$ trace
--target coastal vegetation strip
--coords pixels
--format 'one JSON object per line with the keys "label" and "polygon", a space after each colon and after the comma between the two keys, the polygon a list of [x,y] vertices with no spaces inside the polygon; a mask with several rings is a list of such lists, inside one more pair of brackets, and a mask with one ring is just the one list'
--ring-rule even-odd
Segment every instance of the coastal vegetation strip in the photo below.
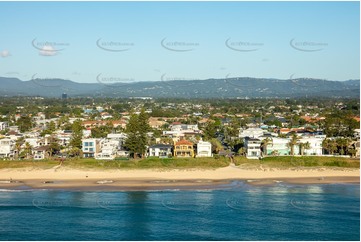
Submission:
{"label": "coastal vegetation strip", "polygon": [[[166,158],[162,159],[155,157],[148,157],[150,158],[123,160],[99,160],[88,158],[84,158],[68,159],[62,162],[59,168],[59,161],[51,159],[35,161],[33,160],[6,160],[0,161],[0,169],[15,168],[51,169],[60,168],[60,167],[73,169],[187,169],[191,168],[212,169],[226,167],[231,164],[231,160],[225,157],[209,158]],[[333,167],[356,168],[360,168],[360,160],[356,159],[340,157],[300,156],[286,156],[282,157],[279,156],[275,157],[267,157],[260,160],[250,160],[244,157],[234,157],[232,164],[236,167],[245,169],[264,168],[276,168],[285,169],[290,168]]]}

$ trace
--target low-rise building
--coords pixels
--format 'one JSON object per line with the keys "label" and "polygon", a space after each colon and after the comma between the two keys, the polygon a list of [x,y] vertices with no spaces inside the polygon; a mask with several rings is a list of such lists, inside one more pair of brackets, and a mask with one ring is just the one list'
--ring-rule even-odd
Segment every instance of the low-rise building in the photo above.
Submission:
{"label": "low-rise building", "polygon": [[252,128],[242,129],[241,127],[239,134],[239,138],[247,138],[245,137],[254,138],[258,138],[264,134],[265,132],[266,131],[260,128]]}
{"label": "low-rise building", "polygon": [[160,158],[164,158],[170,156],[172,156],[172,150],[173,146],[172,145],[160,144],[156,144],[149,147],[149,151],[148,155],[151,156],[159,157]]}
{"label": "low-rise building", "polygon": [[179,140],[175,145],[174,152],[174,156],[177,157],[194,157],[194,154],[193,143],[189,141],[185,140]]}
{"label": "low-rise building", "polygon": [[6,122],[0,122],[0,131],[6,130],[8,127],[8,123]]}
{"label": "low-rise building", "polygon": [[11,139],[7,138],[3,139],[0,139],[0,158],[9,158],[14,157],[16,152],[15,149],[15,141]]}
{"label": "low-rise building", "polygon": [[256,138],[254,138],[246,137],[245,139],[246,157],[249,159],[257,159],[261,157],[261,140]]}
{"label": "low-rise building", "polygon": [[82,139],[82,147],[83,157],[95,157],[98,152],[99,154],[100,148],[100,139],[90,138],[92,139]]}
{"label": "low-rise building", "polygon": [[206,142],[201,140],[197,143],[197,157],[212,157],[212,144],[210,142]]}
{"label": "low-rise building", "polygon": [[120,141],[116,140],[103,139],[101,140],[100,141],[100,149],[98,153],[96,154],[95,158],[98,159],[102,159],[111,160],[115,158],[117,154],[117,152],[120,148]]}

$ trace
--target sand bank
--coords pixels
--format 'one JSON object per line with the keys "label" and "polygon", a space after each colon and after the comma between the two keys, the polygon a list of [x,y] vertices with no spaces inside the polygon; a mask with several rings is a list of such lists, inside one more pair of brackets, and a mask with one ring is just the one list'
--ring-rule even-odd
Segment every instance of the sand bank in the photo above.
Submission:
{"label": "sand bank", "polygon": [[133,190],[166,189],[174,188],[181,189],[188,189],[201,188],[205,189],[229,184],[232,180],[243,180],[249,184],[258,185],[268,185],[282,182],[302,184],[319,183],[359,183],[360,179],[360,169],[351,168],[311,168],[277,169],[273,168],[263,169],[246,169],[234,166],[228,166],[228,167],[216,169],[191,169],[185,170],[181,169],[171,170],[148,169],[128,170],[119,169],[111,170],[78,170],[66,168],[48,169],[44,170],[28,168],[16,169],[0,169],[0,188],[21,188],[60,189],[99,190]]}

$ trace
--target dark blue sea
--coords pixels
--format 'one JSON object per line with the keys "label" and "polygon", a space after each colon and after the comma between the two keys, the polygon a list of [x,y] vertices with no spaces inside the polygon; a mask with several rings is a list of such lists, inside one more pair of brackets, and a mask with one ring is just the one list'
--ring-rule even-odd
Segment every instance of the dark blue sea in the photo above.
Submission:
{"label": "dark blue sea", "polygon": [[182,190],[103,192],[46,190],[0,190],[0,240],[7,240],[196,240],[336,240],[360,240],[360,186],[349,184],[303,185],[290,185],[281,183],[270,186],[252,186],[240,181],[236,181],[229,185],[209,190]]}

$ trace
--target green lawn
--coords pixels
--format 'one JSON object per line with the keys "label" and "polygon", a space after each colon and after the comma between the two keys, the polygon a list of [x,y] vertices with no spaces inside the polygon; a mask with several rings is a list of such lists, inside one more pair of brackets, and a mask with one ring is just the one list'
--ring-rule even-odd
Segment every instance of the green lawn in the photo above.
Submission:
{"label": "green lawn", "polygon": [[237,165],[254,163],[252,164],[256,165],[260,165],[277,168],[303,167],[337,167],[360,168],[360,159],[355,159],[339,157],[329,157],[307,156],[300,157],[284,156],[279,156],[277,157],[267,157],[260,160],[255,160],[253,161],[245,159],[241,159],[235,158],[237,159],[236,163]]}
{"label": "green lawn", "polygon": [[[146,158],[145,159],[115,160],[110,161],[87,158],[69,159],[63,162],[62,167],[82,169],[146,169],[150,168],[161,169],[179,169],[200,168],[211,169],[225,167],[230,164],[230,160],[224,157],[214,158],[168,158],[162,159],[154,157]],[[251,160],[244,157],[235,157],[235,164],[244,167],[258,167],[262,165],[264,167],[282,168],[303,167],[339,167],[360,168],[360,160],[358,159],[343,158],[339,157],[314,157],[310,156],[298,157],[287,156],[285,157],[267,157],[261,160]],[[37,161],[29,160],[22,160],[16,161],[2,160],[0,163],[0,169],[9,168],[23,168],[28,167],[40,169],[49,169],[59,165],[59,161],[51,160],[41,160]]]}

